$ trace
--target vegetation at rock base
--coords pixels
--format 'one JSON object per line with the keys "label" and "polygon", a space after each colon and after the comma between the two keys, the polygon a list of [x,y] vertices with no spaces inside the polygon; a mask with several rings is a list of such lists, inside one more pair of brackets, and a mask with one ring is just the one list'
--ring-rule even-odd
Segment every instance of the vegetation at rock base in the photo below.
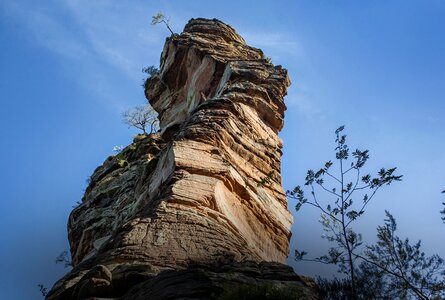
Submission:
{"label": "vegetation at rock base", "polygon": [[[329,279],[318,277],[317,282],[320,298],[322,299],[339,300],[350,299],[351,286],[351,282],[348,278],[338,279],[340,278]],[[382,292],[384,291],[378,288],[382,286],[382,281],[368,281],[364,276],[358,276],[356,282],[356,298],[361,299],[369,299],[390,300],[394,299],[389,296],[387,296]]]}
{"label": "vegetation at rock base", "polygon": [[[333,163],[329,161],[317,171],[308,170],[305,184],[309,189],[310,199],[306,198],[303,189],[299,185],[287,193],[288,197],[297,200],[296,208],[298,212],[303,205],[310,205],[320,210],[321,214],[320,222],[325,233],[322,237],[336,246],[329,248],[326,255],[306,260],[307,251],[295,250],[295,259],[337,265],[340,273],[344,274],[347,278],[330,280],[319,278],[318,282],[322,298],[327,299],[441,299],[445,296],[445,268],[443,259],[436,255],[428,257],[421,250],[421,245],[420,241],[412,245],[408,239],[403,240],[394,234],[397,228],[395,219],[387,210],[385,224],[377,228],[377,243],[373,245],[363,246],[362,236],[354,231],[351,225],[364,214],[366,207],[380,188],[393,182],[401,180],[402,175],[395,175],[396,168],[382,169],[373,177],[369,174],[363,175],[361,171],[369,158],[369,150],[356,150],[352,153],[353,161],[349,163],[350,153],[349,147],[346,143],[346,135],[342,134],[345,126],[341,126],[335,131],[336,139],[335,155],[339,165],[340,174],[333,174],[332,169]],[[319,189],[331,196],[332,201],[322,202],[318,194]],[[357,203],[356,199],[362,200]]]}
{"label": "vegetation at rock base", "polygon": [[260,299],[269,300],[290,300],[305,299],[304,294],[300,291],[296,289],[287,290],[276,287],[269,284],[265,284],[249,285],[244,284],[236,287],[229,287],[225,288],[223,292],[219,295],[213,298],[216,300],[231,300],[235,299],[240,300],[256,300]]}

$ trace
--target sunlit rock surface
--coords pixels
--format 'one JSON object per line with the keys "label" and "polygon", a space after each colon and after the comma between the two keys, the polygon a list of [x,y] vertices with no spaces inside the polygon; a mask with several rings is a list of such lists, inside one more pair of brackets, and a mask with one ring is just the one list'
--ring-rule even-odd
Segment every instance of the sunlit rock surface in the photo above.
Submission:
{"label": "sunlit rock surface", "polygon": [[[150,78],[145,85],[145,93],[150,103],[159,114],[161,132],[147,136],[139,136],[120,153],[107,159],[94,173],[80,205],[70,215],[68,229],[74,269],[53,286],[47,299],[84,299],[91,297],[134,299],[180,299],[182,291],[190,299],[208,299],[224,292],[224,286],[262,284],[299,289],[309,299],[314,296],[308,280],[304,280],[283,264],[289,252],[289,242],[292,219],[281,183],[280,164],[282,143],[277,133],[282,129],[285,107],[283,98],[290,83],[286,70],[267,61],[261,50],[251,47],[229,26],[217,20],[193,19],[186,26],[183,33],[167,39],[160,61],[160,73]],[[178,282],[187,278],[195,282],[197,288],[187,289]],[[237,276],[227,276],[228,270]],[[159,288],[165,284],[171,289]]]}

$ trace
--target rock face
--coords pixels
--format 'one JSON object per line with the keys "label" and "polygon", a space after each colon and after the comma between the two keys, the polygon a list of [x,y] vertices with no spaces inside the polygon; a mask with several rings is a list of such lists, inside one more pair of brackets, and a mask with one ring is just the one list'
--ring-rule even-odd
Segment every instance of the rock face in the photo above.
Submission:
{"label": "rock face", "polygon": [[[55,284],[47,299],[84,299],[90,297],[101,297],[129,299],[177,299],[184,292],[200,299],[207,299],[223,292],[226,285],[232,281],[245,284],[264,282],[289,287],[295,285],[310,294],[307,283],[282,264],[287,257],[292,219],[281,184],[280,161],[282,143],[277,133],[282,129],[285,106],[283,100],[290,82],[286,70],[267,61],[261,50],[251,47],[229,26],[217,20],[193,19],[186,26],[183,33],[167,39],[161,58],[159,74],[153,76],[145,83],[145,94],[150,103],[159,114],[161,132],[146,136],[140,135],[119,154],[108,158],[94,173],[80,205],[70,215],[68,227],[73,266],[73,270]],[[172,283],[188,278],[195,283],[195,289],[182,291]],[[227,275],[227,269],[245,279],[241,281]],[[168,284],[170,291],[159,288]]]}

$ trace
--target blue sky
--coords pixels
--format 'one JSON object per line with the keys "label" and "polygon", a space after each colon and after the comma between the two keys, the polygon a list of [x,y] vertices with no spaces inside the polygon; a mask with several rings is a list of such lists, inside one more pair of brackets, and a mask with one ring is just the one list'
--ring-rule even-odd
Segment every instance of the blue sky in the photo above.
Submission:
{"label": "blue sky", "polygon": [[[0,292],[5,299],[40,299],[37,283],[50,287],[67,270],[54,263],[55,256],[68,248],[66,222],[73,205],[81,198],[87,177],[111,153],[114,146],[129,144],[135,132],[121,123],[120,113],[127,108],[144,103],[141,67],[157,64],[168,31],[162,26],[150,26],[151,16],[162,10],[170,18],[172,28],[179,33],[191,17],[218,18],[230,24],[253,46],[261,48],[274,62],[287,68],[293,83],[285,100],[287,105],[285,127],[281,134],[285,144],[282,165],[283,185],[287,189],[302,183],[307,169],[316,168],[333,157],[333,130],[345,123],[351,147],[368,148],[370,152],[369,172],[384,166],[396,166],[405,179],[378,194],[366,214],[356,227],[368,242],[374,240],[376,226],[382,223],[386,208],[398,219],[400,235],[422,240],[428,254],[438,253],[444,256],[443,227],[439,213],[444,196],[441,192],[445,187],[444,173],[445,91],[445,1],[439,1],[202,1],[30,0],[3,0],[0,4],[0,81],[1,95],[0,124],[2,170],[0,180],[2,188],[0,218]],[[291,261],[294,247],[311,250],[314,255],[320,254],[318,212],[306,207],[296,214],[289,261],[298,272],[309,275],[333,273],[332,269]]]}

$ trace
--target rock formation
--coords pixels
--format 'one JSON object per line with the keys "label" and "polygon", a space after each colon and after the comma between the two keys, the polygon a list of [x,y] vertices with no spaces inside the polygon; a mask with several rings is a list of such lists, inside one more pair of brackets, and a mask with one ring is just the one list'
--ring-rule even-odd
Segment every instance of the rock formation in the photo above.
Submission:
{"label": "rock formation", "polygon": [[[189,298],[207,299],[224,291],[224,287],[236,284],[279,284],[287,289],[299,288],[300,292],[312,295],[308,283],[283,264],[288,254],[292,219],[281,184],[280,163],[282,143],[277,133],[282,129],[285,106],[283,100],[290,82],[286,70],[267,61],[261,50],[251,47],[229,26],[217,20],[192,19],[186,26],[182,34],[172,36],[166,40],[160,63],[160,73],[148,79],[145,85],[145,95],[159,115],[161,131],[148,136],[140,135],[120,153],[109,158],[95,170],[81,203],[70,215],[68,228],[73,270],[55,284],[47,299],[84,299],[90,297],[101,297],[129,299],[175,299],[187,294]],[[178,282],[188,282],[187,289]]]}

